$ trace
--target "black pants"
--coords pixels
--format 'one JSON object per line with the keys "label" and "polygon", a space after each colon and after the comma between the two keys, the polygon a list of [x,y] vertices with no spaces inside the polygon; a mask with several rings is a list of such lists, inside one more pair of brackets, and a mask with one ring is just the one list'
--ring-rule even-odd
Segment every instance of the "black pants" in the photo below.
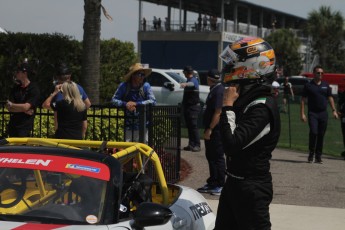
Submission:
{"label": "black pants", "polygon": [[189,142],[189,146],[194,147],[200,147],[200,136],[198,126],[198,117],[200,113],[201,109],[200,105],[198,104],[196,105],[184,105],[183,110],[184,108],[184,115],[185,121],[188,131]]}
{"label": "black pants", "polygon": [[272,200],[273,193],[272,182],[264,182],[249,180],[243,180],[235,179],[229,176],[222,191],[220,196],[215,227],[215,230],[270,230],[271,226],[269,210],[269,206]]}
{"label": "black pants", "polygon": [[327,111],[323,111],[325,112],[319,112],[317,113],[313,112],[309,112],[308,115],[308,121],[310,130],[309,131],[309,149],[310,153],[316,154],[317,157],[320,157],[322,155],[323,147],[324,137],[327,127],[328,118],[328,114]]}
{"label": "black pants", "polygon": [[208,161],[210,177],[207,180],[207,184],[208,184],[215,187],[223,187],[223,186],[225,182],[225,173],[226,169],[225,162],[223,146],[222,144],[220,130],[217,128],[212,131],[211,135],[210,140],[204,140],[205,144],[205,153],[207,161]]}
{"label": "black pants", "polygon": [[9,125],[8,128],[8,133],[9,137],[31,137],[31,133],[32,129],[30,128],[14,127],[13,125]]}

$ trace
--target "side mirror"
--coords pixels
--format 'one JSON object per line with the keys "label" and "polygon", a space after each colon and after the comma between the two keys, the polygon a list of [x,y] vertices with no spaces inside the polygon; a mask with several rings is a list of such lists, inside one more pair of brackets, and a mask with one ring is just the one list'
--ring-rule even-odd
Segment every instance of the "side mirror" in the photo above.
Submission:
{"label": "side mirror", "polygon": [[173,215],[172,211],[167,207],[160,204],[148,202],[144,202],[139,205],[139,206],[135,212],[132,224],[131,224],[133,228],[138,229],[143,229],[144,227],[162,225],[166,224],[170,219]]}
{"label": "side mirror", "polygon": [[174,91],[174,84],[171,82],[165,82],[164,85],[164,87],[170,90],[170,91]]}

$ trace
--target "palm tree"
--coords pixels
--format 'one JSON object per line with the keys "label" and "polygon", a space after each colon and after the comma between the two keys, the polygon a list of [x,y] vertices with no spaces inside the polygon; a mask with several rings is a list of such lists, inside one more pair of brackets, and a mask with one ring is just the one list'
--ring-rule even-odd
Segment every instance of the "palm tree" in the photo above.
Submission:
{"label": "palm tree", "polygon": [[267,36],[265,39],[273,48],[275,52],[277,65],[284,67],[284,73],[288,76],[297,75],[301,72],[302,68],[302,62],[300,54],[298,52],[301,43],[299,39],[295,35],[293,32],[287,29],[279,29]]}
{"label": "palm tree", "polygon": [[343,29],[344,19],[339,11],[332,12],[330,6],[321,6],[318,11],[314,10],[309,13],[308,17],[307,30],[308,34],[312,36],[312,47],[314,54],[319,55],[320,63],[328,72],[332,71],[333,72],[339,71],[339,67],[344,64],[342,60],[344,50],[341,51],[344,32]]}
{"label": "palm tree", "polygon": [[81,82],[87,93],[93,105],[94,104],[99,104],[99,92],[100,70],[100,42],[101,20],[101,4],[102,0],[84,0],[84,12],[85,10],[84,23],[83,47],[82,58],[82,71]]}

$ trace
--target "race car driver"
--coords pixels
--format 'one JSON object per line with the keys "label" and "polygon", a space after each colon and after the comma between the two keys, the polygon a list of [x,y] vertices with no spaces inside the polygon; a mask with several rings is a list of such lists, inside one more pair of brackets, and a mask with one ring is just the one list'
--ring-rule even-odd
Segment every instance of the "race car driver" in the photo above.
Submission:
{"label": "race car driver", "polygon": [[277,144],[280,133],[280,119],[276,100],[272,98],[271,89],[272,80],[275,69],[275,56],[274,51],[268,43],[260,38],[249,37],[238,40],[224,50],[221,57],[226,64],[222,72],[225,87],[222,112],[219,125],[221,129],[222,140],[227,162],[227,179],[220,196],[215,229],[250,230],[267,230],[271,229],[269,209],[273,194],[272,183],[272,177],[270,171],[270,164],[271,154]]}

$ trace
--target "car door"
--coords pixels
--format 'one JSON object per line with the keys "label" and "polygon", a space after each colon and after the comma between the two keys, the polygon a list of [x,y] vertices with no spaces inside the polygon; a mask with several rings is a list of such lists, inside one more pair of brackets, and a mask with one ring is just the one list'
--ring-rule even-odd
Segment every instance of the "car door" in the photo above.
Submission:
{"label": "car door", "polygon": [[152,72],[146,79],[150,84],[158,105],[176,105],[182,101],[183,92],[184,91],[180,89],[179,84],[163,72],[161,73],[158,71],[153,70]]}

